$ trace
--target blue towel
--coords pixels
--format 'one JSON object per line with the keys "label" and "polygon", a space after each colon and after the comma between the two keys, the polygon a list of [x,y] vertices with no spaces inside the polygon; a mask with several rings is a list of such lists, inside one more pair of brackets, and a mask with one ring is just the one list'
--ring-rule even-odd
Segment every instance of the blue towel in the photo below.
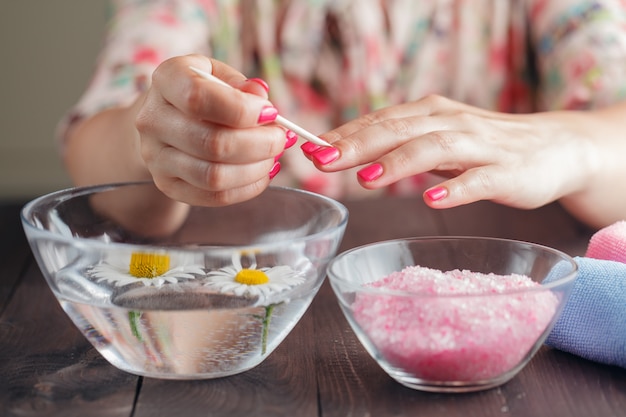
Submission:
{"label": "blue towel", "polygon": [[626,263],[577,256],[576,261],[579,266],[579,273],[574,285],[569,299],[561,315],[547,339],[546,344],[557,349],[571,353],[593,361],[626,368]]}

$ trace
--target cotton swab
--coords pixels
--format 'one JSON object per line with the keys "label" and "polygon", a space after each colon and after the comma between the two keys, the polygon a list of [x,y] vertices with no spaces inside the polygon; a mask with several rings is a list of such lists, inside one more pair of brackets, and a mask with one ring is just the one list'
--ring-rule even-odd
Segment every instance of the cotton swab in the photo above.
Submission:
{"label": "cotton swab", "polygon": [[[275,122],[290,130],[294,132],[303,138],[317,145],[329,147],[332,146],[331,144],[314,135],[298,125],[290,121],[279,115],[275,118]],[[234,88],[222,80],[209,73],[192,66],[188,67],[197,74],[206,79],[228,87]]]}

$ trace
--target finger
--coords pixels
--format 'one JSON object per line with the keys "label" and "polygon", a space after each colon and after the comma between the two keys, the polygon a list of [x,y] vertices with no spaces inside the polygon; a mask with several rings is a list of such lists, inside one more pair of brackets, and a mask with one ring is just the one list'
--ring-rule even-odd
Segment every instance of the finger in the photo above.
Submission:
{"label": "finger", "polygon": [[450,208],[482,200],[505,200],[509,198],[509,194],[511,187],[511,183],[506,179],[510,177],[498,167],[493,165],[489,166],[478,167],[467,171],[458,176],[432,187],[425,191],[423,196],[426,204],[433,208]]}
{"label": "finger", "polygon": [[463,161],[469,164],[490,161],[497,157],[494,146],[485,146],[483,138],[468,127],[468,119],[473,116],[460,117],[452,116],[413,116],[404,119],[392,118],[367,127],[334,144],[334,148],[323,148],[310,154],[310,158],[319,169],[326,172],[343,170],[375,161],[387,160],[387,165],[393,166],[403,161],[411,162],[416,169],[451,169]]}
{"label": "finger", "polygon": [[264,80],[257,78],[248,79],[238,71],[222,62],[214,59],[210,59],[212,67],[212,74],[235,88],[250,94],[254,94],[265,99],[268,99],[269,89],[269,85]]}
{"label": "finger", "polygon": [[144,136],[156,138],[160,141],[194,157],[210,161],[220,161],[225,163],[240,164],[254,162],[272,158],[284,150],[286,140],[284,129],[276,125],[260,126],[243,129],[235,129],[192,118],[182,113],[172,106],[166,103],[146,105],[159,108],[153,112],[149,108],[144,112],[140,113],[136,122],[137,128]]}
{"label": "finger", "polygon": [[363,130],[391,119],[399,119],[411,117],[427,116],[431,114],[428,108],[419,104],[419,102],[411,102],[392,107],[379,110],[362,116],[342,125],[335,129],[321,135],[321,137],[331,143],[342,140]]}
{"label": "finger", "polygon": [[266,189],[269,183],[269,178],[265,178],[253,183],[245,185],[241,187],[224,190],[214,191],[208,191],[194,186],[178,178],[163,178],[155,181],[156,186],[166,195],[171,198],[195,206],[224,206],[242,202],[254,198]]}
{"label": "finger", "polygon": [[304,143],[301,148],[307,157],[322,171],[329,172],[343,170],[367,163],[391,152],[409,141],[414,140],[425,132],[439,128],[441,124],[440,120],[431,117],[426,119],[417,115],[405,118],[391,118],[367,125],[336,142],[333,147],[312,147]]}
{"label": "finger", "polygon": [[478,135],[452,131],[439,131],[429,133],[410,141],[385,155],[361,169],[357,173],[359,181],[363,187],[370,189],[380,188],[394,183],[403,178],[426,172],[462,173],[473,168],[493,164],[498,161],[499,153],[495,148],[481,145]]}
{"label": "finger", "polygon": [[[153,85],[161,94],[164,100],[184,112],[196,118],[238,128],[255,126],[262,122],[272,121],[267,113],[267,109],[273,109],[272,105],[267,99],[233,88],[228,87],[211,80],[207,80],[190,70],[188,66],[195,66],[207,72],[211,73],[213,66],[208,58],[194,55],[171,59],[161,64],[153,74]],[[226,70],[222,68],[222,76],[228,77],[225,82],[239,85],[247,83],[244,75],[231,73],[226,76]]]}
{"label": "finger", "polygon": [[497,165],[489,165],[474,168],[465,172],[458,176],[432,187],[425,191],[423,197],[427,205],[434,208],[450,208],[482,200],[489,200],[501,204],[522,209],[533,209],[555,200],[554,190],[548,185],[544,187],[536,182],[520,179],[520,170],[512,169]]}
{"label": "finger", "polygon": [[453,115],[462,112],[473,114],[477,114],[490,113],[487,111],[463,104],[438,95],[429,95],[419,100],[385,108],[376,111],[362,116],[347,123],[320,136],[332,143],[355,133],[370,126],[382,123],[389,120],[416,117]]}
{"label": "finger", "polygon": [[249,164],[237,165],[212,162],[192,157],[170,146],[163,146],[156,155],[146,157],[149,169],[154,177],[166,177],[178,178],[195,187],[209,191],[219,191],[234,188],[239,188],[254,183],[267,177],[274,163],[273,158]]}

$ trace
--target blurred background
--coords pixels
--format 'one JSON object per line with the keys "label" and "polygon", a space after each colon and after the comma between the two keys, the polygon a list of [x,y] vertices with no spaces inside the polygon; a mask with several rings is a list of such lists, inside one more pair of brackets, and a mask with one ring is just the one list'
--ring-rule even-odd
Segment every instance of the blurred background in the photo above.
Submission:
{"label": "blurred background", "polygon": [[89,80],[104,32],[107,14],[107,0],[3,0],[0,16],[0,95],[1,99],[0,124],[0,199],[26,199],[69,186],[69,181],[61,164],[55,137],[56,124],[65,112],[76,102]]}

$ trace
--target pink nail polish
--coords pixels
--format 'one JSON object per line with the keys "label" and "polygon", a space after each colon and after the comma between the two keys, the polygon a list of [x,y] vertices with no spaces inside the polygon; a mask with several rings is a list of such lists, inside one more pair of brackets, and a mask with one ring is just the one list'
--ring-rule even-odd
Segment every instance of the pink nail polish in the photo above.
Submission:
{"label": "pink nail polish", "polygon": [[446,188],[442,187],[437,187],[430,189],[425,192],[426,197],[432,201],[437,201],[441,200],[447,196],[448,195],[448,191]]}
{"label": "pink nail polish", "polygon": [[309,155],[318,150],[322,148],[322,146],[317,145],[311,142],[305,142],[305,143],[301,145],[301,148],[304,153]]}
{"label": "pink nail polish", "polygon": [[338,159],[340,155],[339,149],[332,147],[323,147],[321,149],[311,155],[314,160],[321,165],[325,165],[330,163]]}
{"label": "pink nail polish", "polygon": [[251,78],[247,80],[253,82],[254,82],[262,86],[266,92],[269,92],[269,86],[265,81],[260,78]]}
{"label": "pink nail polish", "polygon": [[281,168],[281,166],[280,162],[275,162],[269,173],[269,176],[270,180],[274,178],[279,172]]}
{"label": "pink nail polish", "polygon": [[367,182],[373,181],[377,179],[381,176],[383,172],[383,168],[381,164],[376,163],[357,171],[357,175],[362,181]]}
{"label": "pink nail polish", "polygon": [[284,153],[284,151],[280,153],[276,156],[275,155],[274,162],[276,162],[281,158]]}
{"label": "pink nail polish", "polygon": [[274,107],[270,106],[267,106],[262,109],[258,119],[258,123],[261,124],[271,122],[275,120],[278,114],[278,110]]}
{"label": "pink nail polish", "polygon": [[285,149],[287,149],[291,147],[296,143],[298,138],[297,134],[290,130],[286,130],[286,140]]}

